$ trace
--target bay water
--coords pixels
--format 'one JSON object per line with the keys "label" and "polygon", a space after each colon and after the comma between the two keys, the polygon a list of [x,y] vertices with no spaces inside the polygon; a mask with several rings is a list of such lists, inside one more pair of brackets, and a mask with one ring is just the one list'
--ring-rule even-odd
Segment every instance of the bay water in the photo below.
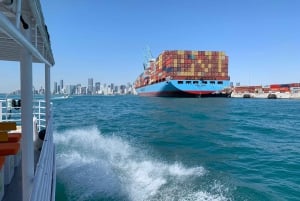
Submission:
{"label": "bay water", "polygon": [[245,201],[258,200],[300,200],[300,100],[239,99],[227,98],[170,98],[127,96],[75,96],[67,99],[53,99],[53,108],[55,133],[54,138],[56,145],[57,179],[56,200],[81,201],[176,201],[241,200]]}

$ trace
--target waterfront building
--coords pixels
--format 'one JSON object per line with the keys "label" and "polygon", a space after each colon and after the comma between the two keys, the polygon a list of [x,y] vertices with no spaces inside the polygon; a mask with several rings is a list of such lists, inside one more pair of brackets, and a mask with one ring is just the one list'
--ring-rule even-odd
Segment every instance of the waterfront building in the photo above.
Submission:
{"label": "waterfront building", "polygon": [[54,82],[54,87],[53,94],[57,94],[58,92],[58,86],[57,82]]}
{"label": "waterfront building", "polygon": [[65,93],[68,94],[75,94],[76,92],[76,86],[74,85],[66,85],[65,89]]}
{"label": "waterfront building", "polygon": [[80,93],[81,95],[81,84],[78,84],[76,85],[75,94],[79,95]]}
{"label": "waterfront building", "polygon": [[93,94],[93,78],[89,78],[88,81],[88,83],[87,94],[91,94],[89,95]]}
{"label": "waterfront building", "polygon": [[98,94],[99,94],[100,90],[101,83],[100,82],[96,82],[95,85],[95,93]]}
{"label": "waterfront building", "polygon": [[64,80],[60,80],[60,88],[59,93],[63,93],[64,86],[63,81]]}
{"label": "waterfront building", "polygon": [[87,93],[87,87],[81,87],[80,95],[81,94],[82,95],[86,95]]}

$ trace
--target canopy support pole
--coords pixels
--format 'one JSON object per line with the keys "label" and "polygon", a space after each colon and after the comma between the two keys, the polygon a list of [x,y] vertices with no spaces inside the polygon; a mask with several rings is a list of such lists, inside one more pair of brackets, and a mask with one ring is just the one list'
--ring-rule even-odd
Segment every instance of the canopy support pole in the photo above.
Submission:
{"label": "canopy support pole", "polygon": [[[22,201],[28,201],[30,197],[32,190],[34,174],[34,155],[33,132],[33,94],[32,90],[33,85],[32,76],[32,56],[30,52],[25,48],[23,48],[22,51],[20,64],[21,86],[21,95],[22,105],[21,110],[22,110],[21,114],[22,130]],[[24,34],[28,41],[32,40],[31,39],[30,27],[29,29],[24,30],[25,34]]]}
{"label": "canopy support pole", "polygon": [[45,65],[45,94],[46,110],[46,125],[48,125],[48,123],[50,112],[50,103],[51,97],[50,76],[50,66],[46,64]]}

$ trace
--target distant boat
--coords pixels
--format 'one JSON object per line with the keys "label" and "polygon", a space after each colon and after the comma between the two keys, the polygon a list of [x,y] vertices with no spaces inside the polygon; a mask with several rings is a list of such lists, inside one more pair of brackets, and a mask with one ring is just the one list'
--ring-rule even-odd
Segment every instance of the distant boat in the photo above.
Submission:
{"label": "distant boat", "polygon": [[66,94],[62,97],[65,99],[70,98],[70,95],[68,94]]}
{"label": "distant boat", "polygon": [[50,99],[54,100],[59,100],[68,99],[72,97],[68,94],[65,94],[61,96],[55,96]]}

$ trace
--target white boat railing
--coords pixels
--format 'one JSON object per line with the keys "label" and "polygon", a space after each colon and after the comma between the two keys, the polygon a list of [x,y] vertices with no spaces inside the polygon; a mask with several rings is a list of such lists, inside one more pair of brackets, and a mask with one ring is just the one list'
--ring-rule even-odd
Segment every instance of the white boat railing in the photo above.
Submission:
{"label": "white boat railing", "polygon": [[[14,99],[8,99],[4,100],[0,100],[0,121],[11,121],[16,122],[20,127],[21,123],[21,107],[14,107],[11,105],[11,101]],[[46,102],[43,100],[34,100],[33,103],[33,115],[37,120],[37,124],[38,130],[41,130],[46,128]]]}
{"label": "white boat railing", "polygon": [[53,130],[52,117],[52,113],[50,110],[50,115],[47,126],[46,133],[41,152],[36,168],[36,172],[35,172],[33,188],[30,200],[31,201],[51,200],[54,201],[55,199],[56,176],[55,165],[55,146],[53,142]]}

